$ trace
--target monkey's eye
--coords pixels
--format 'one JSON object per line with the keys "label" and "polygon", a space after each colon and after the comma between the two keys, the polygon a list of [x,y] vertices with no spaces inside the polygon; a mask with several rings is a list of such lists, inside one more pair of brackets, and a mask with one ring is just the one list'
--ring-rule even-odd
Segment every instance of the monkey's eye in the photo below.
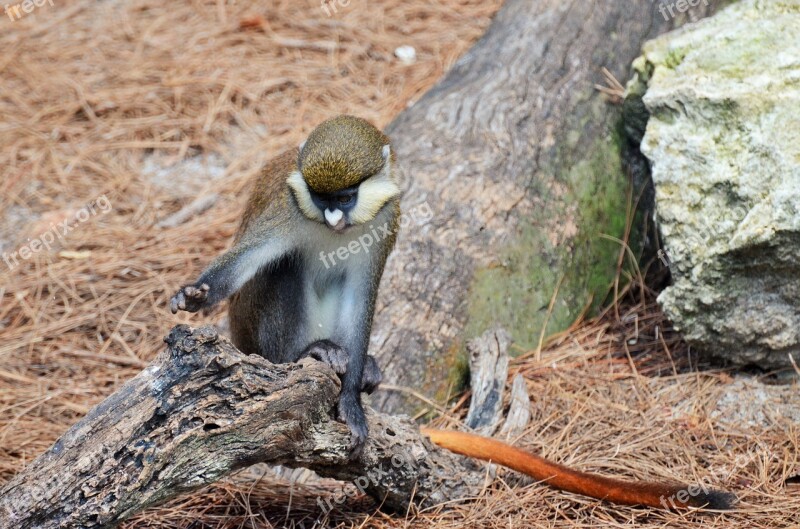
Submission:
{"label": "monkey's eye", "polygon": [[353,200],[355,196],[356,195],[343,195],[345,196],[340,196],[336,199],[340,205],[346,205],[350,204]]}

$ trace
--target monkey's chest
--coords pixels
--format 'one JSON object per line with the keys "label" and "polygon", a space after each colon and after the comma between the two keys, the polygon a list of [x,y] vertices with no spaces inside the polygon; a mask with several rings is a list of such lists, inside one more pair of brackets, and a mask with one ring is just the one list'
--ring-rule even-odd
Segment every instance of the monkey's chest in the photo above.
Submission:
{"label": "monkey's chest", "polygon": [[322,339],[329,339],[335,342],[351,335],[363,312],[365,286],[370,280],[369,273],[372,253],[364,251],[356,251],[355,244],[362,232],[356,229],[345,236],[332,238],[329,229],[322,227],[324,231],[312,230],[309,238],[302,254],[304,312],[306,316],[306,343]]}
{"label": "monkey's chest", "polygon": [[335,333],[340,324],[343,297],[345,293],[343,279],[334,277],[328,278],[310,277],[305,284],[305,296],[308,342],[323,339],[330,339]]}

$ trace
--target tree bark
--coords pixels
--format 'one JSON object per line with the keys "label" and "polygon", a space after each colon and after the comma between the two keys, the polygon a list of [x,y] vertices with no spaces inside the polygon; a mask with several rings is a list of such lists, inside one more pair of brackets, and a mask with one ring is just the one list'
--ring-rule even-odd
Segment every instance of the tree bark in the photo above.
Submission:
{"label": "tree bark", "polygon": [[[408,218],[386,270],[375,320],[372,346],[387,379],[398,385],[419,388],[430,397],[443,397],[455,362],[463,353],[463,341],[501,322],[520,346],[535,349],[544,334],[566,329],[588,304],[596,305],[604,298],[616,272],[621,245],[600,235],[624,238],[629,178],[619,161],[625,142],[620,131],[620,108],[609,104],[593,85],[605,83],[600,71],[604,67],[624,82],[643,42],[687,20],[704,16],[722,2],[701,3],[684,14],[662,15],[656,0],[508,0],[485,35],[430,92],[387,127],[408,181],[403,210]],[[384,410],[412,409],[416,406],[399,393],[380,392],[375,405]]]}
{"label": "tree bark", "polygon": [[350,481],[390,509],[405,510],[411,502],[424,507],[474,495],[480,490],[484,477],[470,461],[434,447],[409,418],[386,416],[367,410],[370,434],[361,456],[348,461],[349,430],[331,418],[339,393],[339,379],[328,366],[309,358],[297,364],[275,365],[258,356],[242,354],[210,326],[195,330],[180,324],[165,338],[168,346],[151,365],[94,408],[51,447],[0,490],[0,527],[18,529],[111,528],[139,511],[215,481],[240,468],[260,462],[309,468],[324,476]]}

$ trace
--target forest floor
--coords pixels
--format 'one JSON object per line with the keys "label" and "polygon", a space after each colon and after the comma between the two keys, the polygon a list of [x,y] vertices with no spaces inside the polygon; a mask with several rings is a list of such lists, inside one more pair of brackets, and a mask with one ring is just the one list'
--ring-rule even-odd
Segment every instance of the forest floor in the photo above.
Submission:
{"label": "forest floor", "polygon": [[[431,87],[487,28],[500,0],[384,1],[275,1],[266,6],[219,0],[186,2],[57,0],[19,18],[0,17],[0,266],[0,485],[44,450],[87,411],[141,369],[162,348],[162,337],[178,322],[218,321],[222,314],[170,316],[166,308],[169,295],[225,248],[235,229],[249,181],[265,160],[298,143],[318,121],[337,113],[356,113],[383,126]],[[799,415],[796,387],[764,385],[759,378],[701,366],[655,306],[652,292],[634,287],[604,314],[549,340],[540,352],[519,351],[510,374],[523,373],[533,398],[530,428],[514,444],[580,469],[621,476],[672,479],[735,491],[742,500],[734,513],[672,513],[643,508],[619,507],[552,490],[501,471],[478,498],[428,511],[385,515],[369,499],[357,498],[321,517],[319,503],[343,485],[296,472],[285,476],[259,465],[198,493],[144,513],[127,523],[125,528],[243,528],[340,526],[349,527],[800,527],[800,495],[797,490]],[[171,216],[196,200],[209,210],[183,220]],[[414,46],[417,60],[408,65],[395,56],[396,47]]]}

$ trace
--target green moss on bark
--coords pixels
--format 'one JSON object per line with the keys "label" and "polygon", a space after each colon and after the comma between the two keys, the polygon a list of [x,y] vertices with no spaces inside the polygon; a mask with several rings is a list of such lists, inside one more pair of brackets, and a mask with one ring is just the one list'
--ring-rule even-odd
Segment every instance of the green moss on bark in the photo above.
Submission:
{"label": "green moss on bark", "polygon": [[[595,141],[588,155],[573,165],[557,180],[565,192],[559,197],[546,200],[540,216],[524,226],[516,241],[503,250],[497,264],[477,270],[471,288],[466,336],[476,336],[498,322],[510,331],[516,343],[524,348],[536,348],[543,330],[545,336],[566,329],[589,303],[595,310],[606,297],[615,276],[620,245],[602,236],[607,235],[620,239],[624,236],[629,182],[621,167],[619,135],[615,132]],[[552,311],[548,316],[548,307],[557,288],[558,292]]]}

